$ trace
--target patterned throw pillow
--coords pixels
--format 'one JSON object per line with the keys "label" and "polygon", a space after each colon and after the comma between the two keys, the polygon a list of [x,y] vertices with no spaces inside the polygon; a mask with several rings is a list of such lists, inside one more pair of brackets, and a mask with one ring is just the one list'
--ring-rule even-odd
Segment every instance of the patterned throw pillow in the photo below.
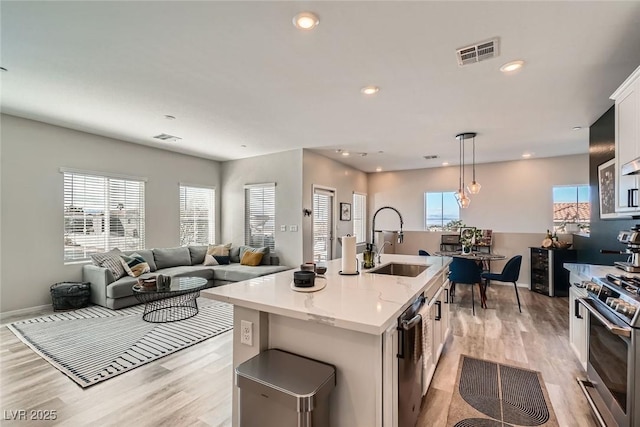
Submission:
{"label": "patterned throw pillow", "polygon": [[213,256],[219,265],[226,265],[230,264],[230,256],[213,255]]}
{"label": "patterned throw pillow", "polygon": [[241,265],[252,266],[256,266],[260,265],[261,262],[263,257],[263,253],[259,252],[247,251],[246,250],[241,260]]}
{"label": "patterned throw pillow", "polygon": [[219,264],[214,256],[210,255],[205,255],[204,261],[203,265],[208,266],[212,266],[219,265]]}
{"label": "patterned throw pillow", "polygon": [[230,242],[229,244],[221,245],[209,245],[207,251],[207,255],[220,256],[227,256],[227,258],[230,254],[230,250],[232,245]]}
{"label": "patterned throw pillow", "polygon": [[122,265],[120,255],[121,257],[122,253],[118,248],[116,248],[104,253],[99,253],[91,255],[91,258],[94,265],[105,268],[109,269],[112,273],[115,280],[117,280],[125,275],[126,273]]}
{"label": "patterned throw pillow", "polygon": [[134,253],[128,256],[124,254],[120,256],[121,263],[124,269],[129,276],[133,277],[137,277],[145,273],[150,272],[150,266],[141,255],[137,253]]}

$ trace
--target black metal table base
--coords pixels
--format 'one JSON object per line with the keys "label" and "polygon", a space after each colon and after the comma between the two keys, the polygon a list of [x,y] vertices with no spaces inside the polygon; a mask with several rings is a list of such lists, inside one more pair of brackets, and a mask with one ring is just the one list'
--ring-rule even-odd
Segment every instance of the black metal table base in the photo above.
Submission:
{"label": "black metal table base", "polygon": [[196,299],[200,294],[200,290],[194,292],[190,292],[171,297],[146,301],[143,316],[143,320],[152,323],[165,323],[184,320],[194,316],[198,313],[198,308]]}

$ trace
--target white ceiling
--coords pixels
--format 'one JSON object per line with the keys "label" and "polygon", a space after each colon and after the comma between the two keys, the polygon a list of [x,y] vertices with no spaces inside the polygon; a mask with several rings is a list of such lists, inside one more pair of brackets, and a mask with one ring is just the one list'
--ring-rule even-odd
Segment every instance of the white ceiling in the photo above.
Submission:
{"label": "white ceiling", "polygon": [[[613,104],[608,97],[640,63],[640,2],[308,2],[162,2],[2,2],[1,55],[1,96],[2,112],[114,138],[219,160],[235,159],[307,147],[365,171],[410,169],[439,166],[442,161],[458,162],[457,132],[475,131],[478,163],[517,159],[526,151],[545,157],[588,152],[588,127]],[[462,68],[456,62],[455,49],[499,35],[500,57]],[[293,15],[306,10],[319,14],[321,24],[312,32],[299,32],[291,23]],[[498,67],[517,58],[526,61],[526,67],[513,75],[500,74]],[[151,137],[164,132],[184,138],[179,142],[157,142]],[[361,95],[360,87],[371,84],[382,87],[374,98]],[[337,148],[370,154],[345,158],[334,152]],[[424,160],[423,155],[440,155],[438,160]],[[171,121],[164,118],[167,113],[178,118]]]}

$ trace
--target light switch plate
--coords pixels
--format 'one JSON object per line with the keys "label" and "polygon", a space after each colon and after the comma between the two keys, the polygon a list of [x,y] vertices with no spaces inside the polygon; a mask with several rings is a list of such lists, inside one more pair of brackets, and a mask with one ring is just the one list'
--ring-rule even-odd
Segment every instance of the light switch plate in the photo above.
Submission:
{"label": "light switch plate", "polygon": [[280,231],[282,232],[286,232],[287,230],[287,226],[285,225],[281,225],[280,227]]}
{"label": "light switch plate", "polygon": [[298,226],[296,225],[290,225],[289,228],[290,231],[293,232],[297,232],[298,230]]}

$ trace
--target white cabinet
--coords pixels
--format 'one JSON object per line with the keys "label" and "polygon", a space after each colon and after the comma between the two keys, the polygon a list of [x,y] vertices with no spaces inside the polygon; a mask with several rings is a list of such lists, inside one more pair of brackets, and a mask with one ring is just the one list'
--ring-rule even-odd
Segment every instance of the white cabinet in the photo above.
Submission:
{"label": "white cabinet", "polygon": [[616,204],[616,212],[640,212],[639,194],[640,182],[640,175],[629,175],[625,176],[620,173],[623,165],[635,159],[640,157],[640,67],[638,67],[615,92],[611,97],[615,102],[615,144],[616,178],[615,184],[616,190],[615,198]]}
{"label": "white cabinet", "polygon": [[584,306],[578,303],[578,299],[586,297],[587,293],[585,289],[575,287],[574,283],[579,283],[583,280],[572,273],[570,279],[572,285],[569,290],[569,327],[570,343],[573,350],[576,354],[584,370],[586,371],[587,360],[588,356],[588,313]]}
{"label": "white cabinet", "polygon": [[444,281],[434,294],[428,301],[429,330],[427,333],[427,340],[430,341],[426,346],[426,354],[424,354],[423,385],[422,394],[426,394],[434,373],[436,366],[441,355],[446,341],[450,333],[450,297],[449,290],[450,284],[447,273],[442,276]]}

